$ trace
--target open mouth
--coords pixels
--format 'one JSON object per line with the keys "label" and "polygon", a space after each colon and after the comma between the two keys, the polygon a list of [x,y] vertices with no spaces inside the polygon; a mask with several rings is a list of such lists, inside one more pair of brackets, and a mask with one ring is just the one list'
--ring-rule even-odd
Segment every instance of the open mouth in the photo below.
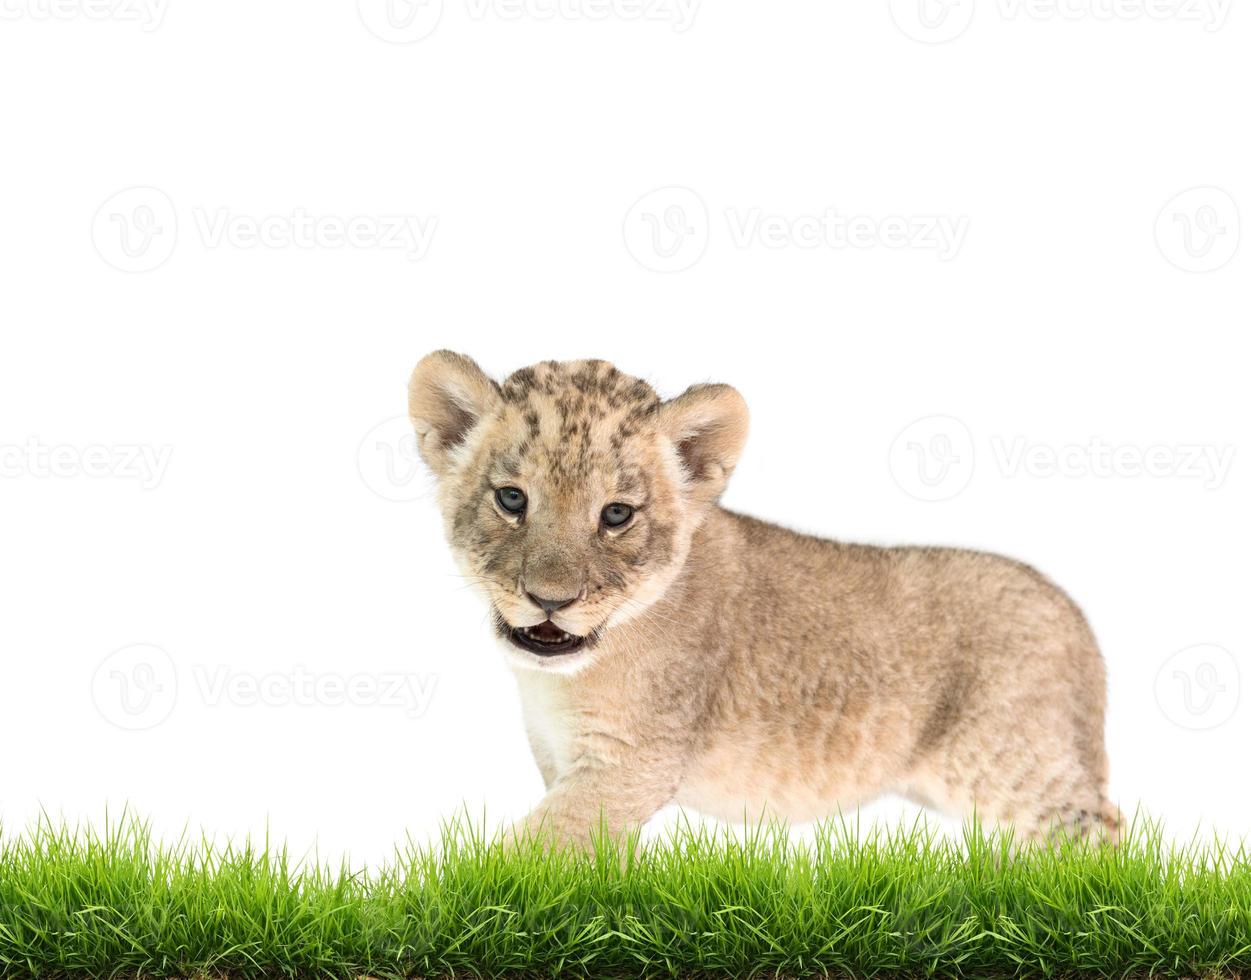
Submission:
{"label": "open mouth", "polygon": [[584,647],[587,637],[568,633],[550,621],[546,621],[535,626],[510,628],[505,625],[502,627],[513,644],[541,656],[556,656],[570,653]]}

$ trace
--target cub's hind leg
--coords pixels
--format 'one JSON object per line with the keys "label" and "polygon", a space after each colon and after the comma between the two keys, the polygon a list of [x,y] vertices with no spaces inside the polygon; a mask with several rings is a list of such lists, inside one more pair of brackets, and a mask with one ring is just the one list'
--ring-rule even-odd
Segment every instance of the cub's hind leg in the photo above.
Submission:
{"label": "cub's hind leg", "polygon": [[983,826],[1010,828],[1017,844],[1030,840],[1053,841],[1062,836],[1093,837],[1115,843],[1120,829],[1120,814],[1107,798],[1107,762],[1102,739],[1102,711],[1095,717],[1075,710],[1061,698],[1042,701],[1020,698],[996,706],[978,705],[918,756],[906,783],[913,798],[953,816],[967,818],[975,813]]}

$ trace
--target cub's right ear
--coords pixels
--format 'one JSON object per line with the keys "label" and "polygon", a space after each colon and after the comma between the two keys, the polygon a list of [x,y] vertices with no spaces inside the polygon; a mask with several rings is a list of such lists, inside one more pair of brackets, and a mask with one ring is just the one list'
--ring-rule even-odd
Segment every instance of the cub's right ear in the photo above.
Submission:
{"label": "cub's right ear", "polygon": [[499,404],[500,388],[468,357],[442,349],[425,356],[414,369],[409,386],[409,414],[414,427],[421,456],[437,475],[442,476],[450,469],[452,454],[478,422]]}
{"label": "cub's right ear", "polygon": [[698,499],[713,501],[721,494],[743,448],[748,432],[748,410],[742,395],[727,384],[702,384],[693,386],[680,396],[663,404],[660,411],[661,423],[675,447],[693,495]]}

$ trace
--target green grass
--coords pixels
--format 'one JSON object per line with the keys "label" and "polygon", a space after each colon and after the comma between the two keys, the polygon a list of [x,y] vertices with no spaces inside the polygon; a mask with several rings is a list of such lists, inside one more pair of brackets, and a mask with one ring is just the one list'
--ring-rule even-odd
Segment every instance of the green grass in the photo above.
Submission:
{"label": "green grass", "polygon": [[829,824],[804,845],[777,828],[764,828],[739,841],[710,831],[683,830],[666,844],[603,846],[594,856],[546,855],[534,847],[505,850],[458,825],[432,848],[404,848],[390,866],[368,873],[296,863],[279,847],[155,841],[142,823],[126,819],[97,833],[44,822],[20,835],[0,834],[0,976],[236,976],[257,977],[622,976],[875,975],[896,976],[1235,976],[1251,969],[1251,868],[1246,851],[1214,843],[1170,849],[1157,828],[1139,826],[1119,849],[1071,846],[1010,856],[1002,838],[969,829],[963,841],[945,841],[917,827],[860,836],[844,824]]}

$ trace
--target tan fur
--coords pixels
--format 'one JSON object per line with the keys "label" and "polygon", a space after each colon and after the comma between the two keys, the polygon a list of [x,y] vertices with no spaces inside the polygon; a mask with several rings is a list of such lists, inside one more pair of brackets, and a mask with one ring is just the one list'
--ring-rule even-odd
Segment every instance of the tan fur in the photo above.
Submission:
{"label": "tan fur", "polygon": [[[410,388],[410,409],[423,456],[436,473],[448,537],[459,564],[489,599],[520,688],[531,745],[549,791],[528,823],[577,841],[602,817],[613,829],[638,825],[671,801],[729,820],[764,811],[799,821],[848,810],[883,793],[896,792],[943,812],[1011,823],[1024,834],[1116,832],[1119,813],[1108,801],[1104,728],[1105,674],[1096,643],[1079,609],[1056,586],[1028,567],[997,556],[962,550],[849,545],[794,533],[716,505],[746,439],[747,413],[741,396],[725,385],[698,386],[670,402],[603,362],[544,362],[495,384],[464,356],[437,351],[417,365]],[[564,657],[539,657],[503,639],[509,627],[534,627],[548,617],[525,593],[578,598],[550,616],[554,624],[593,642]],[[500,486],[517,486],[530,498],[524,520],[510,519],[494,501]],[[614,501],[637,507],[633,521],[620,533],[600,526],[600,510]]]}

